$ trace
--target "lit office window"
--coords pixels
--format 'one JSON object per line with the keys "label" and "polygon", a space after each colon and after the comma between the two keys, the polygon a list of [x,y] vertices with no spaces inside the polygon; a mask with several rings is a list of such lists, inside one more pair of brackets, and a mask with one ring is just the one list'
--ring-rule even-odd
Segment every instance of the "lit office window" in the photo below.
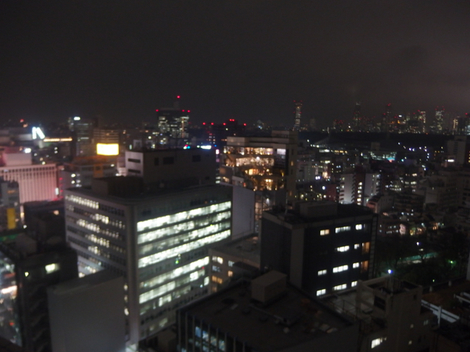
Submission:
{"label": "lit office window", "polygon": [[353,269],[358,268],[360,267],[360,263],[358,262],[354,262],[356,263],[353,263],[352,267]]}
{"label": "lit office window", "polygon": [[335,228],[335,233],[337,233],[349,231],[351,230],[351,226],[341,226],[343,227],[339,227]]}
{"label": "lit office window", "polygon": [[224,261],[222,257],[214,256],[212,256],[212,261],[216,262],[220,264],[223,264]]}
{"label": "lit office window", "polygon": [[343,266],[334,267],[333,269],[333,273],[337,273],[342,272],[348,270],[348,265],[341,265]]}
{"label": "lit office window", "polygon": [[320,234],[321,236],[328,235],[330,234],[330,230],[328,229],[322,229],[321,231],[320,229]]}
{"label": "lit office window", "polygon": [[388,339],[385,337],[381,337],[379,338],[373,339],[371,342],[371,348],[374,348],[378,346]]}
{"label": "lit office window", "polygon": [[316,291],[316,296],[320,296],[326,294],[326,289],[321,289]]}
{"label": "lit office window", "polygon": [[61,268],[60,267],[58,263],[55,263],[47,265],[46,264],[45,269],[47,274],[57,271]]}
{"label": "lit office window", "polygon": [[325,269],[323,270],[319,270],[318,272],[318,276],[326,275],[327,274],[327,270]]}
{"label": "lit office window", "polygon": [[349,250],[351,248],[348,246],[340,246],[342,247],[337,247],[335,250],[338,252],[345,252]]}
{"label": "lit office window", "polygon": [[337,291],[340,290],[348,288],[346,287],[348,286],[344,283],[345,284],[338,285],[333,287],[333,290]]}
{"label": "lit office window", "polygon": [[364,225],[362,224],[356,224],[355,228],[356,230],[360,230],[364,229]]}

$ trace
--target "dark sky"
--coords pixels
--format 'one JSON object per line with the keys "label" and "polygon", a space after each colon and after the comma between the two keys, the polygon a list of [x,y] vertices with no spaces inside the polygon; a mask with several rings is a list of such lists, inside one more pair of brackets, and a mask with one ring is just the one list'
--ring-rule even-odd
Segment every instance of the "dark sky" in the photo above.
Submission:
{"label": "dark sky", "polygon": [[101,115],[109,121],[138,121],[152,119],[156,108],[170,106],[177,94],[182,95],[182,107],[190,109],[192,122],[212,121],[221,122],[229,118],[237,118],[244,122],[253,122],[258,119],[276,124],[292,124],[293,99],[303,99],[305,118],[315,117],[320,127],[329,125],[334,118],[350,119],[356,101],[361,100],[365,115],[379,115],[390,102],[395,113],[419,109],[432,111],[436,105],[444,105],[447,110],[458,114],[470,111],[470,2],[452,0],[356,1],[336,0],[319,1],[241,0],[146,0],[40,1],[0,0],[0,119],[63,120],[72,115],[89,116]]}

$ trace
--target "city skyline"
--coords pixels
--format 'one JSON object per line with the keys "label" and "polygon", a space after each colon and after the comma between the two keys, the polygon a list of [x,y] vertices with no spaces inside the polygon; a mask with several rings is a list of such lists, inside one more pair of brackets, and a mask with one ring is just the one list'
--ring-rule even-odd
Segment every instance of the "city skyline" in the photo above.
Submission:
{"label": "city skyline", "polygon": [[181,106],[191,110],[191,122],[222,121],[231,118],[250,123],[260,120],[276,125],[293,123],[293,100],[303,100],[303,123],[314,117],[319,128],[330,126],[334,119],[351,119],[356,101],[361,101],[363,114],[376,117],[384,112],[386,104],[391,103],[395,113],[433,109],[438,105],[455,114],[468,112],[466,93],[470,80],[470,72],[466,66],[468,35],[462,29],[470,9],[465,2],[387,1],[381,3],[342,1],[340,5],[327,2],[236,1],[216,2],[173,1],[149,2],[99,1],[31,3],[24,1],[4,1],[0,6],[1,46],[4,50],[0,56],[2,88],[0,92],[0,118],[4,120],[24,118],[30,120],[59,121],[70,116],[103,116],[105,120],[122,121],[155,118],[155,109],[172,105],[175,95],[182,95]]}

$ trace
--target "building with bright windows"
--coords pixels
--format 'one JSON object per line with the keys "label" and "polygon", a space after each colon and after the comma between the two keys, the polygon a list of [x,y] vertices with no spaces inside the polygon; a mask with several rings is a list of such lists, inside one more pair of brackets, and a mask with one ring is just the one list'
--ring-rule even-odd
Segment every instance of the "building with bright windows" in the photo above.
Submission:
{"label": "building with bright windows", "polygon": [[261,268],[270,268],[287,274],[290,282],[313,295],[318,296],[356,286],[358,280],[367,280],[372,276],[374,251],[377,228],[376,216],[367,209],[354,204],[344,205],[326,201],[319,202],[296,202],[294,209],[287,212],[283,211],[272,211],[263,213],[261,240]]}
{"label": "building with bright windows", "polygon": [[152,335],[174,323],[176,308],[208,293],[209,277],[209,263],[208,246],[230,238],[232,217],[232,191],[230,187],[211,185],[181,189],[163,189],[156,193],[144,192],[142,177],[116,177],[94,180],[92,189],[70,189],[65,191],[66,223],[67,240],[78,253],[80,274],[85,275],[107,268],[123,276],[125,280],[125,311],[128,321],[129,342],[133,343]]}

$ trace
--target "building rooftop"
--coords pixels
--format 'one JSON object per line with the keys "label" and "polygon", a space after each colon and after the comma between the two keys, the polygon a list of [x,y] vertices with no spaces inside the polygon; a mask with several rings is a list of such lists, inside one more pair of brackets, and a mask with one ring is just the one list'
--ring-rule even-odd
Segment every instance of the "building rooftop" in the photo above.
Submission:
{"label": "building rooftop", "polygon": [[[283,292],[263,303],[252,299],[252,285],[244,281],[236,285],[186,307],[182,310],[207,324],[218,328],[220,332],[225,332],[248,344],[258,351],[270,351],[287,349],[291,346],[298,345],[317,338],[331,334],[353,325],[352,321],[334,311],[314,298],[288,284]],[[261,280],[258,284],[264,285],[271,278]]]}
{"label": "building rooftop", "polygon": [[[208,185],[192,186],[184,188],[165,188],[149,191],[142,185],[135,185],[135,184],[130,187],[131,191],[126,193],[120,193],[122,195],[104,194],[94,191],[90,188],[84,187],[67,189],[78,194],[104,200],[114,200],[122,204],[132,205],[147,200],[152,201],[158,196],[164,197],[165,195],[169,195],[173,196],[178,193],[184,194],[190,190],[199,190],[203,192],[208,189],[217,187],[222,188],[226,188],[227,186],[218,185],[214,184]],[[106,177],[93,180],[103,181],[115,179],[132,179],[139,181],[137,177]]]}
{"label": "building rooftop", "polygon": [[258,235],[254,235],[252,234],[214,247],[213,250],[226,254],[245,258],[251,262],[259,263],[260,257],[260,253],[259,240]]}
{"label": "building rooftop", "polygon": [[326,201],[319,201],[317,202],[313,201],[311,202],[298,202],[301,204],[305,204],[304,209],[297,207],[300,210],[290,210],[286,211],[281,209],[274,209],[270,211],[266,211],[265,213],[273,215],[286,222],[292,224],[297,224],[315,221],[323,221],[334,220],[339,218],[363,216],[369,216],[374,215],[370,209],[354,204],[338,204],[334,202]]}

